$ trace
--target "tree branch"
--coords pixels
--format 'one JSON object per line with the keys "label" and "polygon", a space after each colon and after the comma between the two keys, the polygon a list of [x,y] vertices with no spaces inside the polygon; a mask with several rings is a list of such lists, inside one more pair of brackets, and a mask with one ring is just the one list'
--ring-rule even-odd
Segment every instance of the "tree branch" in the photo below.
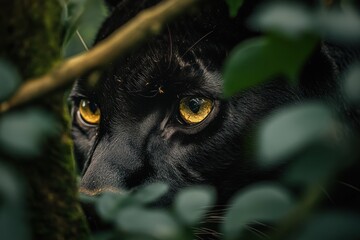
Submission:
{"label": "tree branch", "polygon": [[71,58],[58,65],[51,71],[47,74],[37,78],[26,81],[10,99],[0,104],[0,113],[6,112],[10,109],[18,106],[45,95],[56,90],[70,85],[77,78],[96,69],[103,67],[120,56],[124,56],[132,49],[143,42],[151,36],[159,34],[163,27],[174,18],[200,2],[202,0],[165,0],[160,3],[152,7],[141,12],[135,17],[89,51]]}

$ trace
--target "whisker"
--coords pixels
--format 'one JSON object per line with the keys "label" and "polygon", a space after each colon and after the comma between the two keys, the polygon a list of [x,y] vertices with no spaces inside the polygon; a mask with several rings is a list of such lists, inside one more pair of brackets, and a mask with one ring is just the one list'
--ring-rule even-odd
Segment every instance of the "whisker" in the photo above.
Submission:
{"label": "whisker", "polygon": [[224,219],[225,217],[224,216],[220,216],[214,215],[215,216],[210,216],[207,218],[218,219]]}
{"label": "whisker", "polygon": [[203,238],[195,234],[196,239],[205,240]]}
{"label": "whisker", "polygon": [[201,228],[197,228],[194,230],[194,234],[201,235],[203,235],[208,234],[213,236],[217,238],[221,237],[223,234],[214,230],[208,228],[202,227]]}
{"label": "whisker", "polygon": [[219,223],[223,223],[224,219],[217,219],[209,220],[208,218],[208,220],[200,222],[201,224],[212,223],[218,224]]}
{"label": "whisker", "polygon": [[339,181],[337,182],[352,189],[358,192],[360,192],[360,188],[357,187],[353,185],[342,181]]}
{"label": "whisker", "polygon": [[172,37],[170,29],[168,25],[167,24],[167,28],[169,36],[170,53],[169,57],[169,61],[168,68],[166,69],[170,69],[172,58],[173,52],[173,48]]}
{"label": "whisker", "polygon": [[225,208],[227,209],[215,209],[208,212],[210,213],[223,213],[229,210],[229,208]]}
{"label": "whisker", "polygon": [[210,221],[219,220],[217,221],[223,220],[226,218],[222,216],[217,216],[213,215],[215,216],[205,216],[205,220],[206,222]]}
{"label": "whisker", "polygon": [[258,225],[263,226],[272,230],[278,230],[276,228],[271,225],[267,224],[264,223],[256,220],[253,220],[252,222]]}
{"label": "whisker", "polygon": [[212,33],[215,31],[213,30],[212,30],[206,34],[198,40],[187,50],[185,52],[182,56],[181,54],[181,58],[184,56],[191,50],[200,42]]}
{"label": "whisker", "polygon": [[210,218],[206,217],[205,219],[204,217],[204,220],[200,222],[201,224],[212,223],[221,223],[223,222],[225,218],[223,217],[217,217],[219,218],[214,217]]}
{"label": "whisker", "polygon": [[270,239],[269,235],[268,235],[257,229],[253,227],[246,225],[245,227],[251,232],[253,233],[262,239],[267,238],[265,239]]}
{"label": "whisker", "polygon": [[216,204],[218,205],[214,205],[214,207],[217,207],[221,208],[219,207],[226,208],[224,207],[229,208],[233,205],[227,204],[222,204],[224,205]]}
{"label": "whisker", "polygon": [[[152,45],[148,45],[149,47],[149,51],[150,51],[152,56],[154,56],[154,59],[156,59],[156,55],[157,57],[155,50],[154,50]],[[162,69],[159,64],[159,60],[156,60],[152,61],[156,64],[155,65],[157,68],[160,74],[162,71]]]}
{"label": "whisker", "polygon": [[335,204],[335,203],[328,192],[327,192],[325,188],[319,185],[320,190],[321,190],[330,201],[331,203]]}
{"label": "whisker", "polygon": [[213,210],[220,210],[229,209],[233,206],[231,205],[211,205],[211,207],[217,208],[215,209]]}
{"label": "whisker", "polygon": [[211,219],[216,219],[221,218],[223,214],[216,214],[210,213],[206,213],[205,212],[204,217]]}
{"label": "whisker", "polygon": [[222,236],[223,234],[212,229],[203,227],[202,229],[208,231],[208,232],[213,234],[215,236]]}

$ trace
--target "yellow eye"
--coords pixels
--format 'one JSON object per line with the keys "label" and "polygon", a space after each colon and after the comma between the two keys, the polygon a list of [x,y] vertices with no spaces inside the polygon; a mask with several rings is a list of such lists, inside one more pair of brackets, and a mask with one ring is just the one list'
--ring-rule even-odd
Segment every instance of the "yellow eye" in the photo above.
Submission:
{"label": "yellow eye", "polygon": [[210,100],[205,98],[199,97],[187,97],[182,99],[181,98],[179,109],[180,115],[181,117],[186,123],[191,124],[195,124],[199,123],[205,119],[209,114],[211,111],[213,107],[213,102]]}
{"label": "yellow eye", "polygon": [[82,119],[83,120],[87,123],[93,125],[99,124],[101,115],[100,110],[96,104],[88,100],[84,99],[83,98],[80,102],[79,107],[79,112]]}

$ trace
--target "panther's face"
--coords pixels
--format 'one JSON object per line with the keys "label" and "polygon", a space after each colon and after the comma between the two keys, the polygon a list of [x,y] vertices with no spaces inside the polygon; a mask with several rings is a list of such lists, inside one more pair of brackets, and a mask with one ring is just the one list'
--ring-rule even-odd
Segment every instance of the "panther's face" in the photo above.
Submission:
{"label": "panther's face", "polygon": [[[276,81],[241,93],[229,99],[222,98],[222,80],[221,71],[224,60],[234,44],[248,37],[250,33],[245,30],[237,31],[233,29],[235,20],[228,19],[226,7],[222,2],[212,16],[205,10],[196,17],[189,17],[167,27],[161,35],[151,40],[128,56],[115,62],[103,73],[96,86],[89,86],[87,78],[82,78],[77,81],[71,94],[74,104],[72,111],[73,115],[73,125],[72,132],[75,144],[75,155],[82,169],[81,189],[87,193],[97,193],[108,190],[128,190],[143,184],[161,181],[168,184],[171,189],[165,203],[179,188],[196,184],[210,184],[216,188],[221,200],[225,200],[241,187],[255,181],[268,178],[270,174],[260,171],[257,167],[250,153],[251,141],[249,135],[258,122],[267,114],[275,108],[299,97],[295,90],[289,88],[283,81]],[[134,14],[127,12],[130,1],[116,9],[100,31],[99,39],[105,37]]]}

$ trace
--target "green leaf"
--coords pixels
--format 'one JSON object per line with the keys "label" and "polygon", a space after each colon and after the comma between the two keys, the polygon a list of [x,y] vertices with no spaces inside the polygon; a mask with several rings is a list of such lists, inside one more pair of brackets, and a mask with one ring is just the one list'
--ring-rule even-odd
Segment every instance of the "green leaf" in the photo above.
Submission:
{"label": "green leaf", "polygon": [[355,65],[357,66],[352,66],[346,75],[346,76],[343,89],[344,95],[348,102],[351,104],[359,106],[360,104],[360,65]]}
{"label": "green leaf", "polygon": [[349,8],[344,9],[328,11],[322,11],[318,14],[316,23],[318,27],[318,34],[321,34],[322,37],[328,40],[333,41],[344,44],[349,43],[353,43],[357,44],[360,39],[360,16],[356,10]]}
{"label": "green leaf", "polygon": [[254,29],[283,35],[291,38],[298,37],[301,35],[310,33],[327,40],[344,44],[349,43],[357,43],[360,38],[360,17],[354,8],[349,7],[325,9],[316,12],[299,3],[285,2],[266,4],[259,8],[251,18],[250,21],[250,26]]}
{"label": "green leaf", "polygon": [[324,142],[335,142],[338,137],[338,134],[340,126],[332,111],[330,110],[324,104],[313,102],[309,102],[301,105],[295,105],[282,109],[271,116],[263,123],[259,130],[258,144],[259,162],[266,166],[271,166],[277,164],[302,151],[315,143]]}
{"label": "green leaf", "polygon": [[297,38],[305,34],[314,33],[314,22],[315,18],[313,14],[301,4],[289,3],[281,2],[283,3],[278,3],[268,4],[259,9],[250,19],[250,23],[253,28],[258,30],[275,33],[291,38]]}
{"label": "green leaf", "polygon": [[42,145],[48,137],[53,135],[60,130],[55,123],[55,119],[47,113],[38,109],[29,109],[19,112],[12,112],[3,116],[0,120],[0,148],[13,156],[26,158],[37,157],[42,153]]}
{"label": "green leaf", "polygon": [[167,184],[163,183],[153,183],[142,187],[135,192],[132,197],[134,201],[138,203],[145,204],[151,203],[157,200],[161,197],[167,192],[169,188]]}
{"label": "green leaf", "polygon": [[295,185],[299,184],[304,185],[322,184],[324,182],[336,173],[343,169],[350,162],[349,157],[343,154],[343,149],[332,146],[320,145],[316,145],[302,153],[292,159],[292,163],[285,172],[283,177],[286,182]]}
{"label": "green leaf", "polygon": [[24,189],[22,185],[19,177],[7,166],[0,164],[0,230],[0,239],[5,240],[25,240],[30,239],[29,231],[25,216],[24,197],[22,193]]}
{"label": "green leaf", "polygon": [[76,31],[78,27],[80,19],[84,11],[84,7],[87,0],[70,0],[66,3],[64,3],[63,10],[63,20],[62,18],[64,32],[63,37],[63,45],[66,45],[69,41]]}
{"label": "green leaf", "polygon": [[356,240],[360,239],[360,216],[357,214],[348,212],[332,211],[323,213],[315,216],[305,225],[304,229],[298,236],[292,239],[299,240],[320,240],[318,239],[335,240],[343,239],[350,240]]}
{"label": "green leaf", "polygon": [[179,226],[172,216],[166,212],[162,210],[148,210],[137,207],[128,207],[119,212],[117,219],[117,228],[121,231],[128,235],[141,235],[145,237],[143,238],[149,237],[157,239],[162,239],[166,240],[171,239],[178,239],[181,235],[181,230]]}
{"label": "green leaf", "polygon": [[23,189],[17,177],[13,171],[12,169],[5,165],[0,162],[0,189],[1,203],[6,202],[13,204],[17,204],[22,203],[22,191]]}
{"label": "green leaf", "polygon": [[245,0],[226,0],[227,3],[229,7],[230,15],[231,17],[235,17],[237,15],[238,11],[242,5],[244,1]]}
{"label": "green leaf", "polygon": [[213,189],[208,187],[202,186],[193,187],[182,190],[177,196],[175,200],[175,210],[180,219],[185,223],[190,226],[198,223],[204,216],[207,211],[211,208],[214,203],[215,197],[215,193]]}
{"label": "green leaf", "polygon": [[99,198],[96,203],[96,208],[99,215],[100,216],[105,220],[110,221],[108,220],[113,220],[116,216],[117,212],[119,209],[121,205],[125,200],[126,198],[127,197],[119,193],[108,192],[104,192]]}
{"label": "green leaf", "polygon": [[240,192],[235,198],[230,205],[231,207],[229,211],[226,215],[222,227],[225,239],[241,239],[240,236],[246,228],[246,224],[252,224],[258,221],[263,222],[269,222],[278,221],[286,215],[293,206],[293,201],[287,191],[279,186],[271,184],[258,184],[249,187]]}
{"label": "green leaf", "polygon": [[0,102],[5,100],[11,96],[15,91],[18,87],[21,81],[21,79],[20,75],[13,65],[12,65],[5,61],[0,59],[0,87],[1,85],[0,92]]}
{"label": "green leaf", "polygon": [[91,196],[83,193],[79,193],[79,201],[84,204],[95,204],[97,202],[98,198],[98,196]]}
{"label": "green leaf", "polygon": [[78,35],[74,34],[78,29],[84,42],[88,44],[88,46],[93,42],[96,36],[97,32],[104,20],[108,14],[108,9],[105,5],[105,1],[100,1],[88,0],[84,5],[81,0],[77,0],[80,1],[77,6],[75,0],[73,6],[70,11],[74,12],[72,19],[67,26],[68,31],[66,43],[64,50],[65,57],[73,56],[74,55],[86,51]]}
{"label": "green leaf", "polygon": [[0,239],[3,240],[26,240],[31,239],[30,234],[29,228],[25,220],[26,218],[24,215],[24,209],[22,208],[17,208],[14,206],[5,205],[0,208]]}
{"label": "green leaf", "polygon": [[295,81],[305,61],[312,51],[317,41],[314,37],[304,37],[300,39],[288,39],[277,36],[266,36],[245,41],[235,48],[230,55],[225,65],[224,72],[224,92],[225,96],[230,96],[238,92],[259,84],[270,79],[281,76],[287,77],[290,81]]}

